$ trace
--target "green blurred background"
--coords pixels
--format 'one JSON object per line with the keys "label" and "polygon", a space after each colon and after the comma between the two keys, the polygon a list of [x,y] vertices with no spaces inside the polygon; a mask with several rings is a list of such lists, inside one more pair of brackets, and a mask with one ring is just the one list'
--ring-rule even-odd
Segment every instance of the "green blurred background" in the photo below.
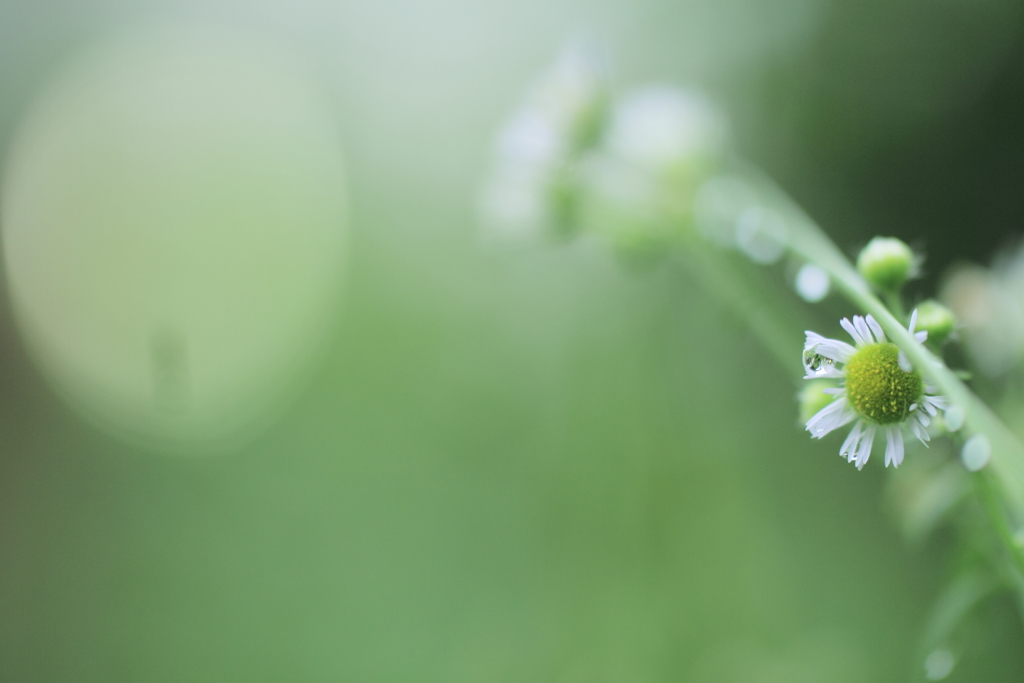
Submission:
{"label": "green blurred background", "polygon": [[[874,462],[860,474],[834,455],[838,442],[813,443],[797,424],[794,388],[802,330],[793,329],[793,368],[778,368],[742,325],[669,265],[635,273],[589,243],[508,254],[481,247],[476,207],[495,132],[568,37],[584,33],[608,44],[619,86],[661,82],[702,86],[728,108],[740,150],[775,176],[851,254],[873,234],[891,234],[925,247],[930,257],[921,292],[957,257],[982,261],[1019,233],[1024,210],[1024,12],[1010,0],[852,3],[805,0],[538,2],[323,2],[35,3],[7,0],[0,7],[0,154],[5,152],[33,97],[67,58],[104,36],[141,23],[210,22],[262,32],[301,55],[332,99],[344,141],[352,210],[346,293],[335,337],[311,380],[282,416],[229,454],[194,458],[130,446],[83,421],[43,381],[19,337],[5,296],[0,319],[0,681],[734,681],[775,683],[909,680],[922,668],[917,645],[932,603],[950,574],[953,536],[907,546],[883,503],[884,470]],[[996,600],[951,680],[1019,681],[1024,675],[1024,637],[1008,602]],[[833,300],[814,319],[822,332],[838,332],[834,316],[855,312]]]}

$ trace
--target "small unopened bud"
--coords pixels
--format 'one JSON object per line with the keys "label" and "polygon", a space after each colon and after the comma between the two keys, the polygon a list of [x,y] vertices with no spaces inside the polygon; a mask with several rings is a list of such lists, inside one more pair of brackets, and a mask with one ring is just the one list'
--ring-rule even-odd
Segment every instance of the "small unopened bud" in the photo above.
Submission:
{"label": "small unopened bud", "polygon": [[955,317],[951,310],[934,300],[926,300],[917,307],[917,330],[928,331],[928,341],[937,344],[942,344],[954,330],[956,322]]}
{"label": "small unopened bud", "polygon": [[862,276],[871,284],[877,288],[886,291],[897,291],[911,275],[914,268],[914,254],[908,245],[896,238],[874,237],[860,253],[857,260],[857,267]]}

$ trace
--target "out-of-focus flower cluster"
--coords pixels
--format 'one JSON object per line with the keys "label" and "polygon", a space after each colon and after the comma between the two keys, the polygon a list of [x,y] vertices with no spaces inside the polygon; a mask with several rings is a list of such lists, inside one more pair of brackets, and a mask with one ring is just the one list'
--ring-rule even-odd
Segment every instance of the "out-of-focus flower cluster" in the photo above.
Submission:
{"label": "out-of-focus flower cluster", "polygon": [[[695,242],[738,251],[759,265],[776,263],[787,253],[788,229],[784,217],[768,201],[745,165],[732,152],[729,125],[721,110],[700,91],[665,85],[647,85],[618,94],[612,93],[607,58],[591,46],[577,43],[565,48],[553,66],[546,69],[498,135],[492,169],[481,198],[485,237],[508,245],[529,245],[586,234],[597,238],[625,257],[647,260],[667,254],[674,246],[693,246]],[[793,260],[790,276],[797,293],[808,302],[821,301],[831,290],[830,278],[818,265]]]}
{"label": "out-of-focus flower cluster", "polygon": [[[627,256],[661,256],[679,247],[680,259],[721,303],[732,308],[785,367],[792,366],[788,337],[792,315],[772,283],[748,279],[735,258],[719,255],[720,249],[734,249],[760,265],[786,260],[786,271],[798,295],[808,303],[822,301],[835,283],[853,304],[873,313],[840,321],[854,344],[807,331],[802,358],[807,385],[799,393],[801,419],[815,439],[852,425],[838,453],[859,469],[867,463],[878,438],[884,437],[884,465],[901,466],[910,438],[939,447],[907,457],[907,466],[893,478],[892,498],[907,537],[919,540],[974,497],[997,530],[1007,528],[1003,506],[1021,520],[1024,451],[961,381],[969,372],[952,372],[945,364],[944,348],[961,325],[968,356],[982,373],[998,377],[1020,367],[1024,356],[1024,248],[990,268],[966,267],[952,273],[943,291],[944,304],[932,299],[917,302],[909,317],[903,289],[920,271],[922,257],[897,237],[875,237],[859,253],[854,271],[833,242],[770,178],[732,154],[729,128],[720,111],[701,92],[666,86],[648,86],[614,96],[609,83],[606,61],[597,53],[575,45],[545,73],[499,136],[495,165],[482,201],[489,236],[527,243],[589,234]],[[933,635],[925,665],[929,679],[948,676],[955,662],[945,641],[961,618],[960,614]],[[1000,547],[992,547],[993,585],[1003,580],[1006,550],[1017,565],[1010,588],[1019,589],[1024,570],[1019,544],[1010,534],[998,533]],[[965,532],[972,537],[981,518],[976,508],[961,515]],[[1019,385],[1005,383],[1014,390],[1006,414],[1020,414]]]}
{"label": "out-of-focus flower cluster", "polygon": [[494,166],[483,196],[483,212],[490,236],[518,242],[570,236],[585,231],[601,236],[619,249],[629,252],[658,250],[668,242],[693,231],[695,199],[702,184],[720,169],[728,151],[729,133],[723,116],[702,93],[666,86],[647,86],[612,98],[606,61],[599,51],[576,44],[565,49],[554,65],[544,73],[499,135]]}
{"label": "out-of-focus flower cluster", "polygon": [[985,375],[998,378],[1018,367],[1024,357],[1024,246],[997,258],[991,269],[974,265],[955,268],[948,277],[942,288],[941,297],[953,311],[962,327],[960,331],[964,347],[974,366]]}
{"label": "out-of-focus flower cluster", "polygon": [[624,94],[614,105],[601,144],[581,162],[585,212],[580,216],[585,226],[610,240],[615,246],[628,252],[656,249],[692,231],[695,196],[700,185],[721,166],[728,138],[724,120],[710,102],[699,93],[665,86],[650,86]]}
{"label": "out-of-focus flower cluster", "polygon": [[578,175],[577,164],[582,156],[598,144],[605,128],[610,104],[610,96],[606,61],[601,53],[576,45],[565,48],[557,61],[538,79],[522,104],[498,135],[493,170],[483,196],[483,212],[490,236],[503,241],[529,241],[555,234],[569,235],[575,230]]}

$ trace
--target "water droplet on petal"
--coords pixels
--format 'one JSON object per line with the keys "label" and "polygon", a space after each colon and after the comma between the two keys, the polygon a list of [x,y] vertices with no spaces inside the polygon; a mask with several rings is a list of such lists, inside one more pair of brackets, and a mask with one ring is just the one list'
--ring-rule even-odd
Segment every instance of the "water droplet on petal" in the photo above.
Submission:
{"label": "water droplet on petal", "polygon": [[808,375],[814,375],[827,376],[829,369],[834,366],[834,360],[818,353],[813,349],[808,349],[803,352],[803,362],[805,370]]}

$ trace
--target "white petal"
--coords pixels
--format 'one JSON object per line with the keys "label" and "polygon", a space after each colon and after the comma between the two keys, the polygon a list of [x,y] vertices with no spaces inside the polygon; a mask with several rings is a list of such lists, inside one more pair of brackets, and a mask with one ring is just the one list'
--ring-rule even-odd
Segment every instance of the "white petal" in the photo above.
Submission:
{"label": "white petal", "polygon": [[901,349],[898,353],[898,363],[900,367],[904,372],[909,373],[913,371],[913,367],[909,360],[905,354]]}
{"label": "white petal", "polygon": [[802,360],[805,370],[805,379],[811,379],[824,377],[839,378],[843,376],[841,371],[834,367],[836,362],[846,362],[855,353],[855,349],[844,342],[825,338],[818,334],[811,331],[805,331],[806,337]]}
{"label": "white petal", "polygon": [[878,322],[870,314],[866,316],[866,321],[871,330],[874,334],[877,342],[882,343],[886,342],[886,338],[882,329]]}
{"label": "white petal", "polygon": [[848,461],[852,461],[862,433],[864,424],[864,420],[858,420],[850,432],[840,449],[840,453],[841,457],[845,457]]}
{"label": "white petal", "polygon": [[846,376],[833,365],[828,365],[826,366],[822,366],[818,371],[808,371],[803,377],[803,379],[816,379],[829,378],[840,379]]}
{"label": "white petal", "polygon": [[922,343],[926,341],[928,337],[928,331],[920,331],[912,334],[918,343]]}
{"label": "white petal", "polygon": [[940,410],[945,410],[948,406],[947,400],[941,396],[930,396],[926,395],[922,397],[924,402]]}
{"label": "white petal", "polygon": [[821,438],[832,431],[852,421],[856,416],[853,409],[849,407],[845,397],[839,397],[812,417],[806,424],[806,428],[814,438]]}
{"label": "white petal", "polygon": [[815,332],[809,330],[804,332],[806,336],[804,350],[811,350],[826,340],[826,338]]}
{"label": "white petal", "polygon": [[866,428],[856,453],[855,464],[858,470],[862,469],[868,460],[870,456],[873,445],[873,441],[875,436],[876,427],[873,425]]}
{"label": "white petal", "polygon": [[805,352],[813,352],[837,362],[844,363],[848,361],[856,351],[854,347],[845,342],[839,340],[829,339],[811,331],[805,331],[806,339],[804,349]]}
{"label": "white petal", "polygon": [[[858,345],[864,345],[868,343],[860,334],[854,324],[850,322],[847,318],[843,318],[840,322],[841,326],[850,334]],[[854,316],[855,320],[858,316]]]}
{"label": "white petal", "polygon": [[926,425],[922,425],[918,418],[924,416],[919,412],[913,415],[909,422],[910,425],[916,437],[926,446],[930,438],[925,428]]}
{"label": "white petal", "polygon": [[915,331],[918,314],[918,310],[914,309],[911,315],[910,322],[908,327],[908,331],[913,335]]}
{"label": "white petal", "polygon": [[889,427],[886,431],[887,443],[885,459],[887,468],[891,462],[895,468],[902,464],[904,453],[904,442],[901,429],[898,427]]}
{"label": "white petal", "polygon": [[820,391],[825,394],[837,395],[844,394],[845,390],[845,387],[836,387],[834,388],[825,388]]}
{"label": "white petal", "polygon": [[856,352],[855,348],[843,341],[827,339],[817,347],[817,352],[822,355],[832,359],[837,362],[844,363],[848,361]]}
{"label": "white petal", "polygon": [[875,343],[870,329],[862,316],[854,316],[853,323],[858,331],[868,344]]}
{"label": "white petal", "polygon": [[897,450],[893,457],[894,467],[898,467],[903,461],[905,450],[905,445],[903,433],[901,428],[894,428],[895,435],[894,439],[896,444]]}

